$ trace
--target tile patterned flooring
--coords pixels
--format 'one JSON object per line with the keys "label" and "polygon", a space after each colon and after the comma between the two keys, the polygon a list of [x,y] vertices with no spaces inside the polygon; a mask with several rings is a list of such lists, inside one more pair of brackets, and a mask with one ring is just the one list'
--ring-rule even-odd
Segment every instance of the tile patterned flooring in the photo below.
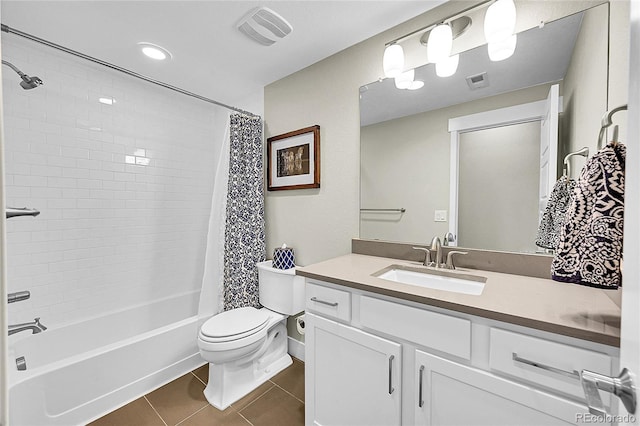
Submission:
{"label": "tile patterned flooring", "polygon": [[219,410],[208,404],[203,394],[208,377],[208,365],[203,366],[92,422],[89,426],[199,426],[204,425],[227,426],[292,426],[304,424],[304,363],[294,358],[293,364],[223,411]]}

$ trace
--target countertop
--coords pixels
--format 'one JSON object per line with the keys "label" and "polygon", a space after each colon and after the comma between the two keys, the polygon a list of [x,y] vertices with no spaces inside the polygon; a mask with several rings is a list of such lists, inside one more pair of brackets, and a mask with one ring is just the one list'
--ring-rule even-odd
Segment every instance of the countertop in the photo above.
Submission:
{"label": "countertop", "polygon": [[304,267],[296,267],[296,274],[305,277],[406,300],[532,328],[617,347],[620,345],[620,309],[604,291],[611,291],[537,278],[479,270],[459,268],[450,272],[483,276],[487,278],[482,294],[477,296],[430,289],[381,279],[371,275],[391,265],[402,265],[414,268],[425,268],[421,263],[359,254],[350,254]]}

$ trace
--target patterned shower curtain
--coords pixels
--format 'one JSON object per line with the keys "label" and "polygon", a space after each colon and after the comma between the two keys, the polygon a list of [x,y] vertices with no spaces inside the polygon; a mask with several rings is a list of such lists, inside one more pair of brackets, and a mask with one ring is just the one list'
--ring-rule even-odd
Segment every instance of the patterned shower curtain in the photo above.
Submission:
{"label": "patterned shower curtain", "polygon": [[226,215],[224,258],[224,310],[247,306],[260,307],[258,292],[258,274],[256,264],[266,259],[264,207],[264,182],[262,136],[262,119],[258,117],[233,113],[230,119],[230,152],[229,173]]}

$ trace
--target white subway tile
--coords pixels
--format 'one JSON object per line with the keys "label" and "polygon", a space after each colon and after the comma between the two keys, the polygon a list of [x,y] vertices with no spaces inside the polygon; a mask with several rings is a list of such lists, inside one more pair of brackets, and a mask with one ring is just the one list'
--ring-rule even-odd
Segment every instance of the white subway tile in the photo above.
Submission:
{"label": "white subway tile", "polygon": [[77,188],[77,183],[76,179],[71,178],[55,177],[47,177],[47,184],[49,187],[60,188]]}
{"label": "white subway tile", "polygon": [[62,150],[62,155],[66,157],[76,158],[83,159],[88,159],[89,155],[89,150],[87,149],[79,148],[63,147]]}
{"label": "white subway tile", "polygon": [[47,156],[47,164],[53,166],[58,166],[63,167],[67,170],[71,170],[75,169],[78,160],[72,158],[68,158],[60,156]]}
{"label": "white subway tile", "polygon": [[[26,94],[12,83],[5,93],[5,149],[7,200],[38,208],[42,213],[37,217],[7,223],[9,271],[9,286],[24,286],[32,289],[33,301],[8,311],[11,320],[41,316],[46,325],[77,320],[155,297],[200,288],[209,210],[219,142],[211,139],[214,133],[211,107],[198,101],[138,82],[128,77],[24,41],[8,39],[2,41],[5,57],[27,56],[46,79],[46,86],[28,94],[28,109],[25,105]],[[99,105],[95,98],[100,91],[118,99],[117,109]],[[132,164],[126,164],[126,156],[133,156]]]}
{"label": "white subway tile", "polygon": [[35,164],[37,165],[32,165],[30,171],[31,175],[36,176],[49,176],[53,177],[62,176],[62,168],[55,166],[50,166]]}

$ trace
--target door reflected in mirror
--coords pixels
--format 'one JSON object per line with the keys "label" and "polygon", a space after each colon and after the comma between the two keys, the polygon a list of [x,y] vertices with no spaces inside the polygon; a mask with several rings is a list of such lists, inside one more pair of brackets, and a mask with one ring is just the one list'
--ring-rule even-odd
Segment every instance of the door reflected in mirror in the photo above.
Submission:
{"label": "door reflected in mirror", "polygon": [[459,148],[459,184],[458,245],[464,247],[482,248],[501,251],[536,252],[535,242],[538,223],[538,207],[540,132],[540,122],[530,122],[463,133],[460,137]]}

